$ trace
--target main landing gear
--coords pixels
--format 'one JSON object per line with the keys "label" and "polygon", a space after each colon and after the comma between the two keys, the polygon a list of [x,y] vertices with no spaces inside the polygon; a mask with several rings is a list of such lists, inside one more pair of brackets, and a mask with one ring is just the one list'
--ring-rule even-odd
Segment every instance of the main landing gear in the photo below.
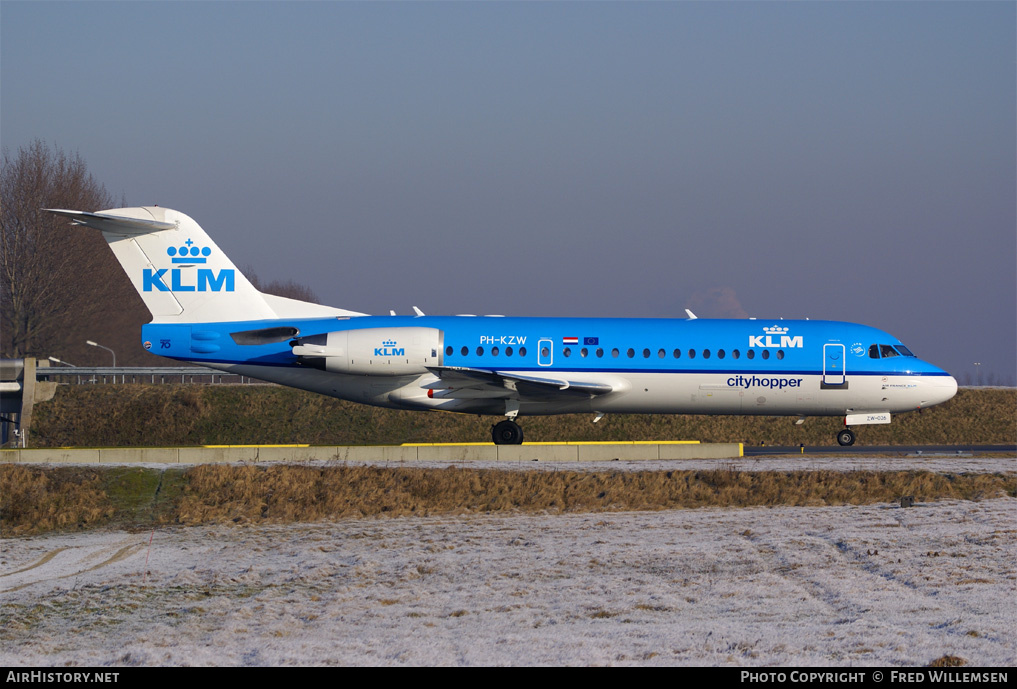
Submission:
{"label": "main landing gear", "polygon": [[518,424],[511,420],[504,420],[492,426],[492,434],[493,442],[497,445],[515,445],[522,444],[523,440],[523,430]]}
{"label": "main landing gear", "polygon": [[838,432],[836,436],[837,442],[842,446],[850,446],[854,444],[856,437],[854,432],[850,428],[845,428]]}

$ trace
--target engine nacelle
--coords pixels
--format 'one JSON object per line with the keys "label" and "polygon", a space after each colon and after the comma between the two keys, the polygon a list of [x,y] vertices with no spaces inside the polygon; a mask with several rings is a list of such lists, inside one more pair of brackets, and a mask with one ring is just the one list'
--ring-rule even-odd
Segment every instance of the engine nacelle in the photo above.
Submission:
{"label": "engine nacelle", "polygon": [[342,330],[300,338],[295,342],[292,350],[302,364],[332,372],[359,375],[387,375],[391,376],[410,375],[426,373],[428,366],[441,366],[443,362],[443,331],[434,328],[420,327],[395,327]]}

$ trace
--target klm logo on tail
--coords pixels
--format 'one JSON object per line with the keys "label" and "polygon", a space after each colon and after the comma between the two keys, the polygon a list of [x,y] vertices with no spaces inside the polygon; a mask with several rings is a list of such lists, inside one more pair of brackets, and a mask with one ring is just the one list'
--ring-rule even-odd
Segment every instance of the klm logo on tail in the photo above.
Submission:
{"label": "klm logo on tail", "polygon": [[[233,292],[235,288],[235,269],[223,268],[217,272],[210,268],[199,268],[196,273],[196,283],[190,283],[182,268],[143,269],[143,291],[180,292]],[[169,247],[166,251],[173,264],[183,264],[190,266],[205,264],[211,253],[211,247],[196,247],[189,238],[182,247]],[[166,280],[168,273],[169,285]]]}

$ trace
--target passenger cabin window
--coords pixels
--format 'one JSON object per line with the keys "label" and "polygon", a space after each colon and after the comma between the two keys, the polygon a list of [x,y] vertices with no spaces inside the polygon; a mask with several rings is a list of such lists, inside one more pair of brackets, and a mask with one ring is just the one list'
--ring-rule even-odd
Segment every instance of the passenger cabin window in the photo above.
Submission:
{"label": "passenger cabin window", "polygon": [[513,348],[511,347],[507,347],[505,351],[505,355],[509,357],[513,355]]}
{"label": "passenger cabin window", "polygon": [[467,356],[469,352],[469,350],[467,346],[463,346],[461,349],[461,355],[463,356]]}
{"label": "passenger cabin window", "polygon": [[527,353],[527,351],[525,347],[520,347],[519,352],[520,357],[525,357]]}
{"label": "passenger cabin window", "polygon": [[452,346],[447,346],[445,351],[446,355],[452,356],[454,350]]}

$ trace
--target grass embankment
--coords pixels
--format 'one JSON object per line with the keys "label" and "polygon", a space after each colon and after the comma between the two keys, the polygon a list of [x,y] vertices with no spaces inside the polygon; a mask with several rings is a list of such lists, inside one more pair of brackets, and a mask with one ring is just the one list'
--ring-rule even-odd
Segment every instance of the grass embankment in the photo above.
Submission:
{"label": "grass embankment", "polygon": [[[54,400],[36,406],[30,442],[37,447],[89,446],[168,446],[214,444],[396,444],[406,442],[490,442],[490,427],[495,418],[443,413],[404,412],[365,406],[292,389],[270,386],[176,385],[61,385]],[[590,414],[522,418],[527,441],[697,440],[704,442],[741,442],[749,445],[835,445],[834,434],[842,425],[841,418],[810,418],[798,427],[790,417],[703,416],[699,415],[610,415],[594,425]],[[905,444],[1012,443],[1017,439],[1017,392],[1013,389],[963,389],[949,402],[921,413],[896,414],[891,424],[858,427],[859,445]]]}
{"label": "grass embankment", "polygon": [[52,530],[76,530],[108,526],[132,529],[210,523],[270,523],[329,520],[370,516],[442,515],[472,513],[549,513],[676,509],[711,506],[734,507],[790,505],[813,506],[890,502],[909,494],[921,501],[949,498],[978,499],[1017,494],[1017,474],[954,475],[917,471],[858,472],[814,471],[745,472],[728,470],[692,471],[533,471],[458,468],[432,469],[339,465],[320,467],[289,465],[208,465],[160,470],[135,467],[48,467],[17,465],[0,465],[0,537],[36,534]]}

